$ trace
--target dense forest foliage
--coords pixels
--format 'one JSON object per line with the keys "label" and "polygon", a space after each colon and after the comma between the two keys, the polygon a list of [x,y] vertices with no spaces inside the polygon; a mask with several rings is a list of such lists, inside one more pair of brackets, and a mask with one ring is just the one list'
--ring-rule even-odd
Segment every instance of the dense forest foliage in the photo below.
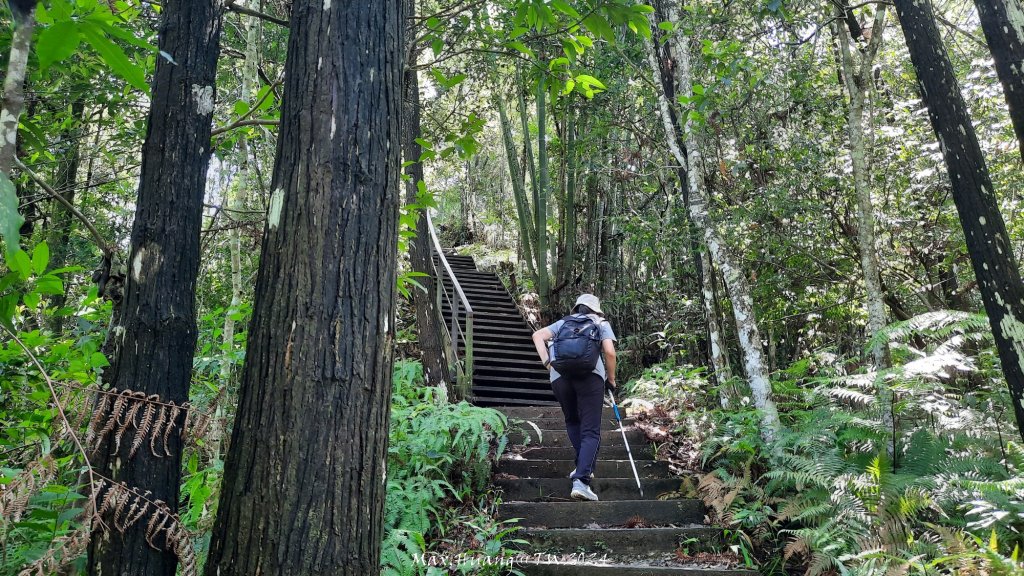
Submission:
{"label": "dense forest foliage", "polygon": [[[7,56],[0,121],[0,574],[293,574],[446,573],[412,561],[427,549],[505,555],[516,541],[514,527],[494,520],[489,465],[504,449],[504,417],[460,399],[434,318],[427,211],[445,244],[497,272],[535,328],[563,315],[582,291],[599,295],[619,337],[619,381],[630,406],[655,413],[667,436],[662,452],[680,472],[699,473],[691,488],[725,527],[731,549],[765,574],[1021,574],[1024,513],[1024,290],[1017,264],[1024,252],[1024,102],[1024,11],[1019,0],[687,0],[494,0],[238,1],[12,0],[1,16],[0,51]],[[287,528],[308,550],[274,538]],[[351,471],[335,479],[337,461]]]}

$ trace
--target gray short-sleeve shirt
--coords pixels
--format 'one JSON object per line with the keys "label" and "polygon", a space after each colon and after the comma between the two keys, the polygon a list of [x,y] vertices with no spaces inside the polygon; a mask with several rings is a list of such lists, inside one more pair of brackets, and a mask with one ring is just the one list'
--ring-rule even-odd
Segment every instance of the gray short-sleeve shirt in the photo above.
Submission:
{"label": "gray short-sleeve shirt", "polygon": [[[617,341],[616,337],[609,322],[597,314],[590,314],[589,316],[598,326],[600,341],[608,340]],[[602,353],[592,373],[599,375],[602,379],[606,379],[606,373],[603,354]],[[556,336],[564,323],[563,318],[546,327]],[[553,367],[550,370],[550,381],[553,382],[561,376]],[[554,351],[550,342],[547,343],[550,361],[555,361]],[[583,317],[583,314],[574,314],[575,317]]]}

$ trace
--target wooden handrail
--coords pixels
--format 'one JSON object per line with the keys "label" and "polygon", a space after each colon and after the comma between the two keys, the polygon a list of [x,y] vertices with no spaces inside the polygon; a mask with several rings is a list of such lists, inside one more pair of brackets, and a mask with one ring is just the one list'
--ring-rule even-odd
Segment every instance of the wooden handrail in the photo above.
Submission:
{"label": "wooden handrail", "polygon": [[[428,208],[426,214],[427,224],[431,239],[431,253],[437,255],[442,264],[444,273],[451,281],[459,301],[452,301],[443,285],[442,272],[438,270],[431,256],[431,263],[438,281],[437,292],[438,303],[437,312],[441,316],[440,297],[442,290],[449,301],[451,312],[451,329],[447,327],[443,317],[439,318],[449,337],[451,359],[456,365],[460,364],[459,355],[459,340],[461,335],[465,343],[464,358],[461,363],[458,377],[457,390],[462,399],[469,399],[473,370],[473,326],[474,312],[463,289],[443,251]],[[466,312],[466,324],[464,329],[459,324],[459,311],[460,305]]]}

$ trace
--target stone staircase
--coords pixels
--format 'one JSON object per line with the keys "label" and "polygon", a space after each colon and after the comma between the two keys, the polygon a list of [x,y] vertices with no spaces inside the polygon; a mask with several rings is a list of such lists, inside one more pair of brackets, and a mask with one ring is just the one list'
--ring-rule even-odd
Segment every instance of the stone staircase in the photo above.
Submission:
{"label": "stone staircase", "polygon": [[[523,318],[516,304],[496,274],[478,271],[473,257],[451,254],[445,256],[474,311],[474,364],[472,394],[472,402],[478,406],[558,405],[551,390],[547,371],[541,365],[531,338],[533,331]],[[451,318],[451,310],[448,302],[442,299],[442,314],[444,318]],[[454,290],[449,278],[442,278],[444,286],[450,293]],[[460,323],[465,317],[465,311],[460,311]]]}
{"label": "stone staircase", "polygon": [[592,486],[602,500],[595,502],[579,502],[569,499],[571,483],[567,476],[574,467],[574,453],[567,436],[559,407],[499,407],[510,419],[510,450],[498,464],[493,485],[504,493],[499,509],[500,520],[518,519],[522,529],[517,536],[529,542],[524,561],[516,563],[515,568],[528,576],[620,575],[669,576],[753,576],[757,572],[729,567],[712,555],[695,561],[690,555],[722,549],[722,531],[705,524],[704,504],[694,499],[663,499],[680,489],[681,480],[670,473],[667,463],[655,460],[654,448],[637,429],[630,430],[631,419],[623,420],[645,494],[640,497],[612,409],[606,407],[601,449]]}
{"label": "stone staircase", "polygon": [[[530,544],[514,567],[527,576],[671,576],[753,576],[757,572],[720,566],[723,562],[714,555],[692,559],[690,555],[722,549],[722,531],[704,524],[704,506],[696,499],[667,499],[680,489],[681,480],[670,473],[667,463],[656,461],[654,448],[638,430],[630,430],[626,419],[627,433],[644,490],[643,496],[639,495],[620,431],[610,408],[606,408],[601,447],[592,486],[602,500],[598,502],[576,502],[569,498],[575,454],[564,429],[564,420],[551,390],[547,371],[540,363],[531,338],[532,331],[497,275],[477,270],[474,258],[445,252],[445,258],[474,311],[474,364],[471,402],[477,405],[495,407],[510,417],[509,451],[496,468],[493,485],[504,493],[499,509],[500,520],[518,519],[519,536]],[[450,304],[442,298],[442,318],[451,319]],[[450,278],[440,278],[447,293],[455,294]],[[459,320],[465,322],[465,310],[461,310]],[[435,265],[440,268],[439,258],[435,255]]]}

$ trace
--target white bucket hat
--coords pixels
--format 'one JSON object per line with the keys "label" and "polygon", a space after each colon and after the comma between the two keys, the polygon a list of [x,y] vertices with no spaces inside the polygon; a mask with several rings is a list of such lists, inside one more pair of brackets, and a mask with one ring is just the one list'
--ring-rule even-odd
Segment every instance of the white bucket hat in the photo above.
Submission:
{"label": "white bucket hat", "polygon": [[600,302],[598,298],[591,294],[584,294],[579,296],[573,308],[574,311],[579,305],[584,305],[591,309],[594,312],[600,314],[604,314],[600,307]]}

